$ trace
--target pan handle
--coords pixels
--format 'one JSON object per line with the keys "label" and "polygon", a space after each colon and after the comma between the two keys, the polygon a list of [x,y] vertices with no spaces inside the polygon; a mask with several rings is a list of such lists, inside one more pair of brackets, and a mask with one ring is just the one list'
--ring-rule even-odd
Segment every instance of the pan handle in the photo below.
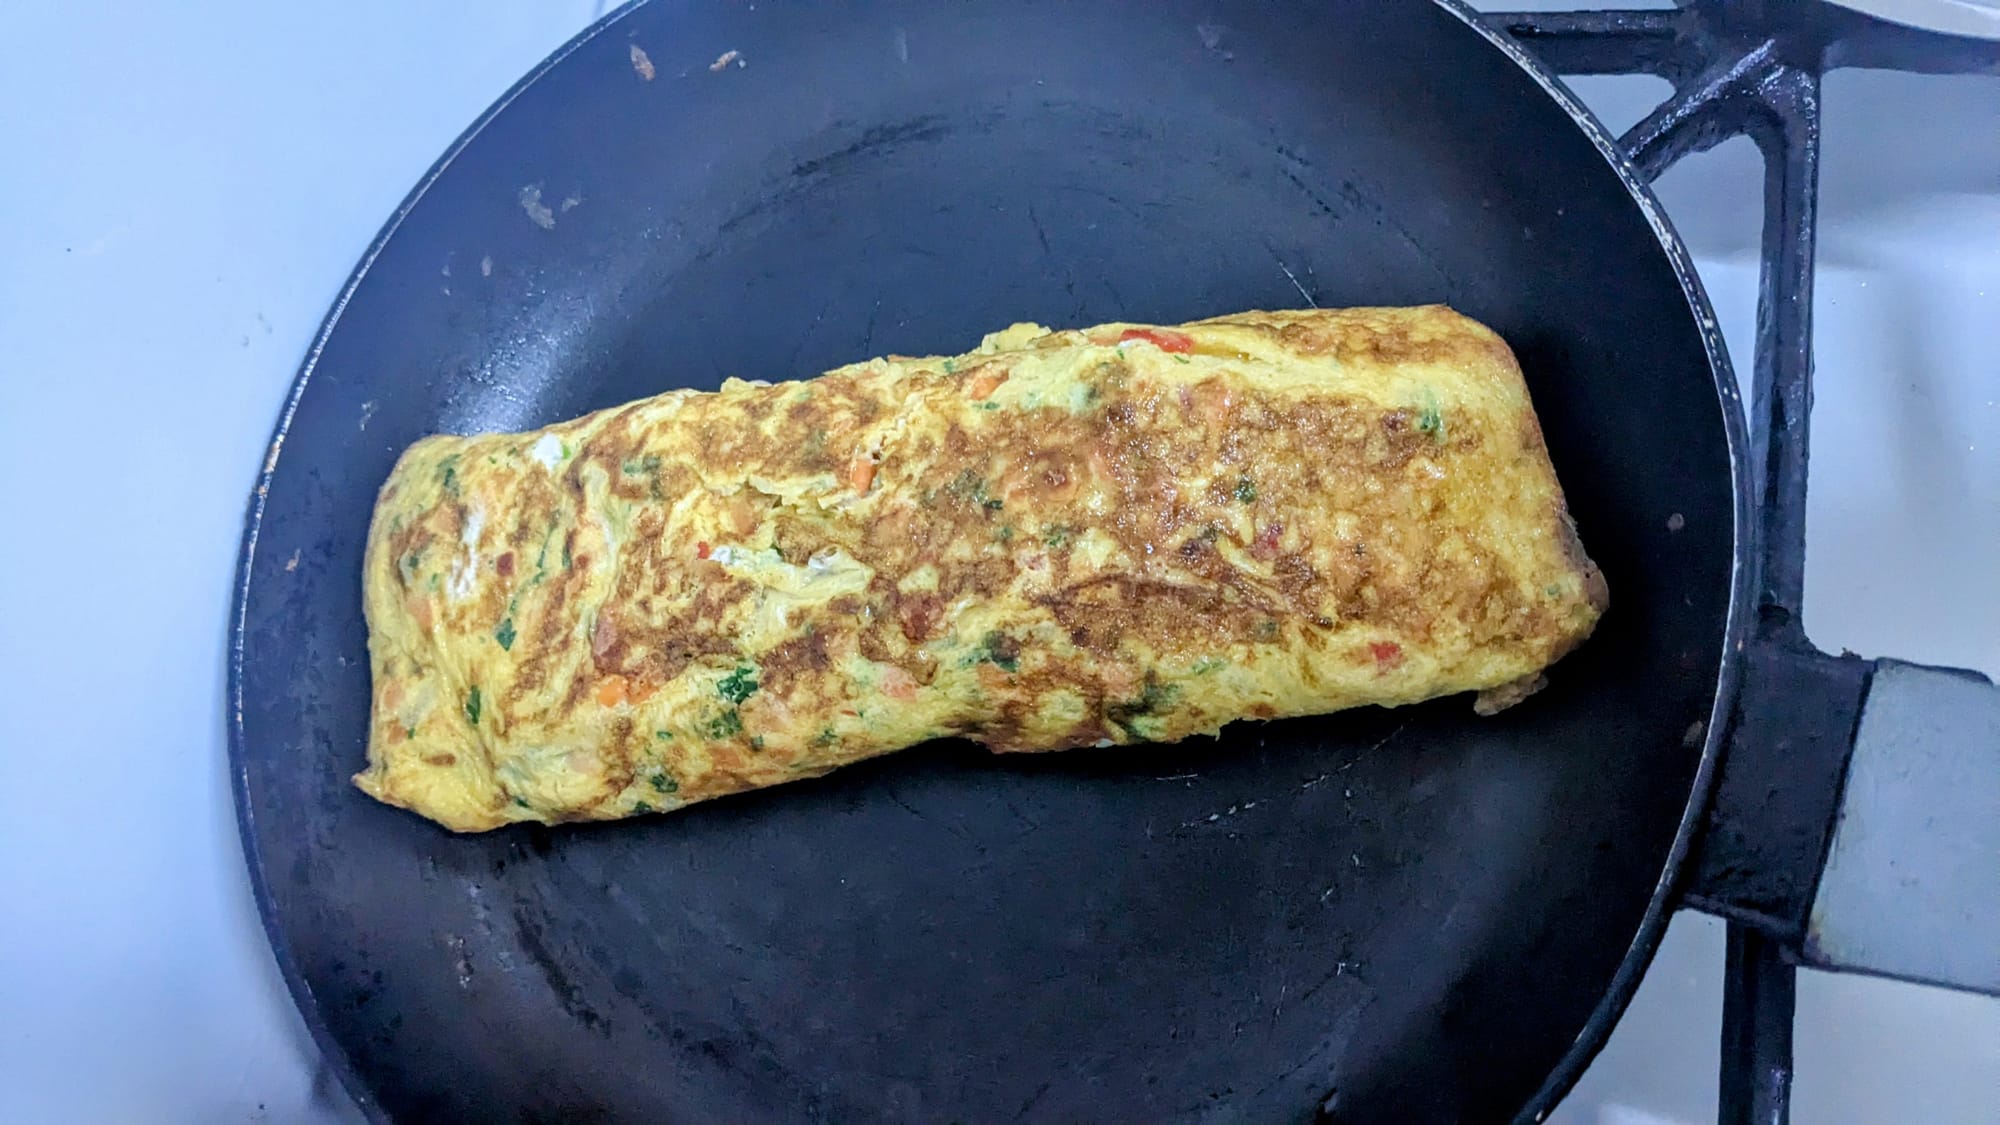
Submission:
{"label": "pan handle", "polygon": [[1766,637],[1746,648],[1742,688],[1722,770],[1685,889],[1684,903],[1755,930],[1807,964],[2000,995],[2000,805],[2000,688],[1976,672],[1818,652],[1798,637]]}

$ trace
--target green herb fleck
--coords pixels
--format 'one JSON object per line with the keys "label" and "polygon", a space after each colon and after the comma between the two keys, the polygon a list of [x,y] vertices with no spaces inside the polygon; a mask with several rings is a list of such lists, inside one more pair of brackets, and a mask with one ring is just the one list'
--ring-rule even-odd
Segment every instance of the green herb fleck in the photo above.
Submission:
{"label": "green herb fleck", "polygon": [[1154,727],[1152,720],[1172,707],[1179,695],[1179,687],[1162,681],[1150,670],[1145,677],[1144,686],[1139,697],[1108,706],[1105,711],[1106,718],[1126,732],[1130,738],[1143,739],[1152,737],[1153,731],[1141,727]]}
{"label": "green herb fleck", "polygon": [[1238,502],[1246,504],[1253,503],[1258,497],[1258,492],[1254,481],[1249,476],[1241,476],[1235,484],[1233,492],[1235,498]]}
{"label": "green herb fleck", "polygon": [[406,737],[413,738],[416,736],[417,728],[415,725],[409,725],[405,727],[406,733]]}
{"label": "green herb fleck", "polygon": [[572,556],[570,540],[568,536],[565,536],[560,556],[561,567],[566,570],[572,567]]}
{"label": "green herb fleck", "polygon": [[441,464],[439,476],[441,489],[446,495],[454,497],[458,496],[458,485],[456,475],[456,464],[459,458],[455,454],[445,459]]}
{"label": "green herb fleck", "polygon": [[996,536],[1000,542],[1005,543],[1010,542],[1014,534],[1014,530],[1011,524],[1003,524],[996,533]]}
{"label": "green herb fleck", "polygon": [[945,486],[948,493],[957,498],[974,500],[983,499],[985,494],[985,482],[973,469],[964,469],[954,479]]}
{"label": "green herb fleck", "polygon": [[838,741],[838,735],[832,726],[826,726],[814,737],[813,746],[817,748],[823,748],[831,746]]}
{"label": "green herb fleck", "polygon": [[634,814],[646,814],[656,811],[654,807],[646,801],[642,799],[635,801],[630,811]]}
{"label": "green herb fleck", "polygon": [[1227,666],[1228,662],[1220,658],[1212,657],[1202,657],[1195,662],[1192,667],[1192,673],[1196,675],[1203,675],[1208,674]]}
{"label": "green herb fleck", "polygon": [[1552,598],[1561,596],[1562,592],[1562,587],[1558,584],[1550,584],[1544,587],[1545,595]]}
{"label": "green herb fleck", "polygon": [[557,528],[557,524],[552,522],[546,533],[538,551],[535,576],[531,581],[531,585],[538,584],[545,578],[546,564],[549,542],[553,537]]}
{"label": "green herb fleck", "polygon": [[495,637],[504,651],[511,651],[511,647],[517,635],[512,619],[508,617],[501,622],[495,633]]}
{"label": "green herb fleck", "polygon": [[1445,439],[1445,425],[1440,407],[1432,390],[1424,388],[1424,401],[1419,412],[1418,427],[1421,432],[1440,442]]}
{"label": "green herb fleck", "polygon": [[643,476],[648,478],[651,497],[656,500],[663,498],[663,494],[659,471],[662,465],[661,457],[656,454],[649,454],[642,457],[627,459],[621,465],[622,472],[628,476]]}
{"label": "green herb fleck", "polygon": [[743,729],[740,712],[732,706],[707,723],[703,731],[708,737],[715,739],[729,738],[741,733]]}
{"label": "green herb fleck", "polygon": [[1191,361],[1185,355],[1177,354],[1173,354],[1173,358],[1177,363],[1184,364],[1189,364]]}
{"label": "green herb fleck", "polygon": [[1279,630],[1278,621],[1274,618],[1267,617],[1258,623],[1255,627],[1253,636],[1260,641],[1269,641],[1277,638]]}
{"label": "green herb fleck", "polygon": [[945,373],[952,374],[956,372],[956,359],[948,358],[943,361],[943,369]]}
{"label": "green herb fleck", "polygon": [[664,772],[656,772],[649,777],[649,782],[656,791],[663,793],[676,793],[679,787],[677,779]]}
{"label": "green herb fleck", "polygon": [[721,697],[733,704],[739,705],[758,690],[758,682],[754,668],[747,666],[740,666],[718,683],[718,692]]}
{"label": "green herb fleck", "polygon": [[1002,500],[988,496],[986,480],[970,469],[961,471],[946,487],[946,492],[959,499],[976,505],[989,511],[1001,511],[1004,506]]}
{"label": "green herb fleck", "polygon": [[991,630],[984,635],[972,654],[972,663],[989,662],[1010,673],[1018,671],[1019,643],[1001,630]]}
{"label": "green herb fleck", "polygon": [[988,401],[980,404],[980,409],[988,411],[993,411],[1000,408],[1000,403],[992,401]]}
{"label": "green herb fleck", "polygon": [[517,795],[513,797],[513,803],[517,806],[523,808],[531,808],[529,802],[523,797]]}
{"label": "green herb fleck", "polygon": [[470,723],[475,726],[479,723],[482,709],[482,701],[480,689],[476,684],[470,690],[464,707],[464,711]]}
{"label": "green herb fleck", "polygon": [[1044,532],[1044,544],[1052,549],[1064,549],[1070,545],[1074,530],[1065,524],[1049,525]]}
{"label": "green herb fleck", "polygon": [[655,730],[655,738],[662,740],[671,740],[673,736],[669,730]]}
{"label": "green herb fleck", "polygon": [[751,737],[750,746],[753,752],[760,752],[764,749],[765,743],[764,736],[760,735]]}

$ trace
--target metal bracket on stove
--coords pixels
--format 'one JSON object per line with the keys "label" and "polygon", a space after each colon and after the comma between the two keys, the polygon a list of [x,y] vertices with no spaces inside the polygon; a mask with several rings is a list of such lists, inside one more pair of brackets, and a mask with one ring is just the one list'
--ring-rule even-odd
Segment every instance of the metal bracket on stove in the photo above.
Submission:
{"label": "metal bracket on stove", "polygon": [[1828,851],[1858,724],[1874,665],[1855,656],[1833,657],[1806,646],[1758,641],[1745,650],[1742,690],[1730,742],[1751,752],[1731,754],[1714,792],[1686,882],[1683,903],[1793,948],[1803,943]]}

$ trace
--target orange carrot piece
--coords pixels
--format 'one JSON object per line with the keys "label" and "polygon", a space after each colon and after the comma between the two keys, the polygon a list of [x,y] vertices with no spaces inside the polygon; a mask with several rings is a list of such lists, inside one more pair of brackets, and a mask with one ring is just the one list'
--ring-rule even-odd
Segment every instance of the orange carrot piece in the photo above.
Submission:
{"label": "orange carrot piece", "polygon": [[986,372],[982,371],[970,380],[968,386],[968,395],[974,401],[984,401],[1009,377],[1005,372]]}

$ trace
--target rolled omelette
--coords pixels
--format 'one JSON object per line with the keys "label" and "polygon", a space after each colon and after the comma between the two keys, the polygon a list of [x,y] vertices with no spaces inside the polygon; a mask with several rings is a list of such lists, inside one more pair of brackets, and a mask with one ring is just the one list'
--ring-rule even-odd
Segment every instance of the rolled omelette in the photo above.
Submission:
{"label": "rolled omelette", "polygon": [[1479,691],[1482,712],[1510,704],[1538,686],[1544,668],[1587,638],[1608,601],[1605,582],[1576,537],[1516,360],[1496,333],[1446,307],[1247,312],[1168,328],[1120,323],[1064,332],[1018,323],[964,356],[875,359],[776,386],[730,379],[716,392],[674,391],[529,433],[426,437],[405,452],[379,494],[365,555],[364,596],[374,688],[364,792],[459,831],[632,816],[789,781],[939,737],[963,737],[1004,752],[1177,740],[1244,719],[1275,719]]}

